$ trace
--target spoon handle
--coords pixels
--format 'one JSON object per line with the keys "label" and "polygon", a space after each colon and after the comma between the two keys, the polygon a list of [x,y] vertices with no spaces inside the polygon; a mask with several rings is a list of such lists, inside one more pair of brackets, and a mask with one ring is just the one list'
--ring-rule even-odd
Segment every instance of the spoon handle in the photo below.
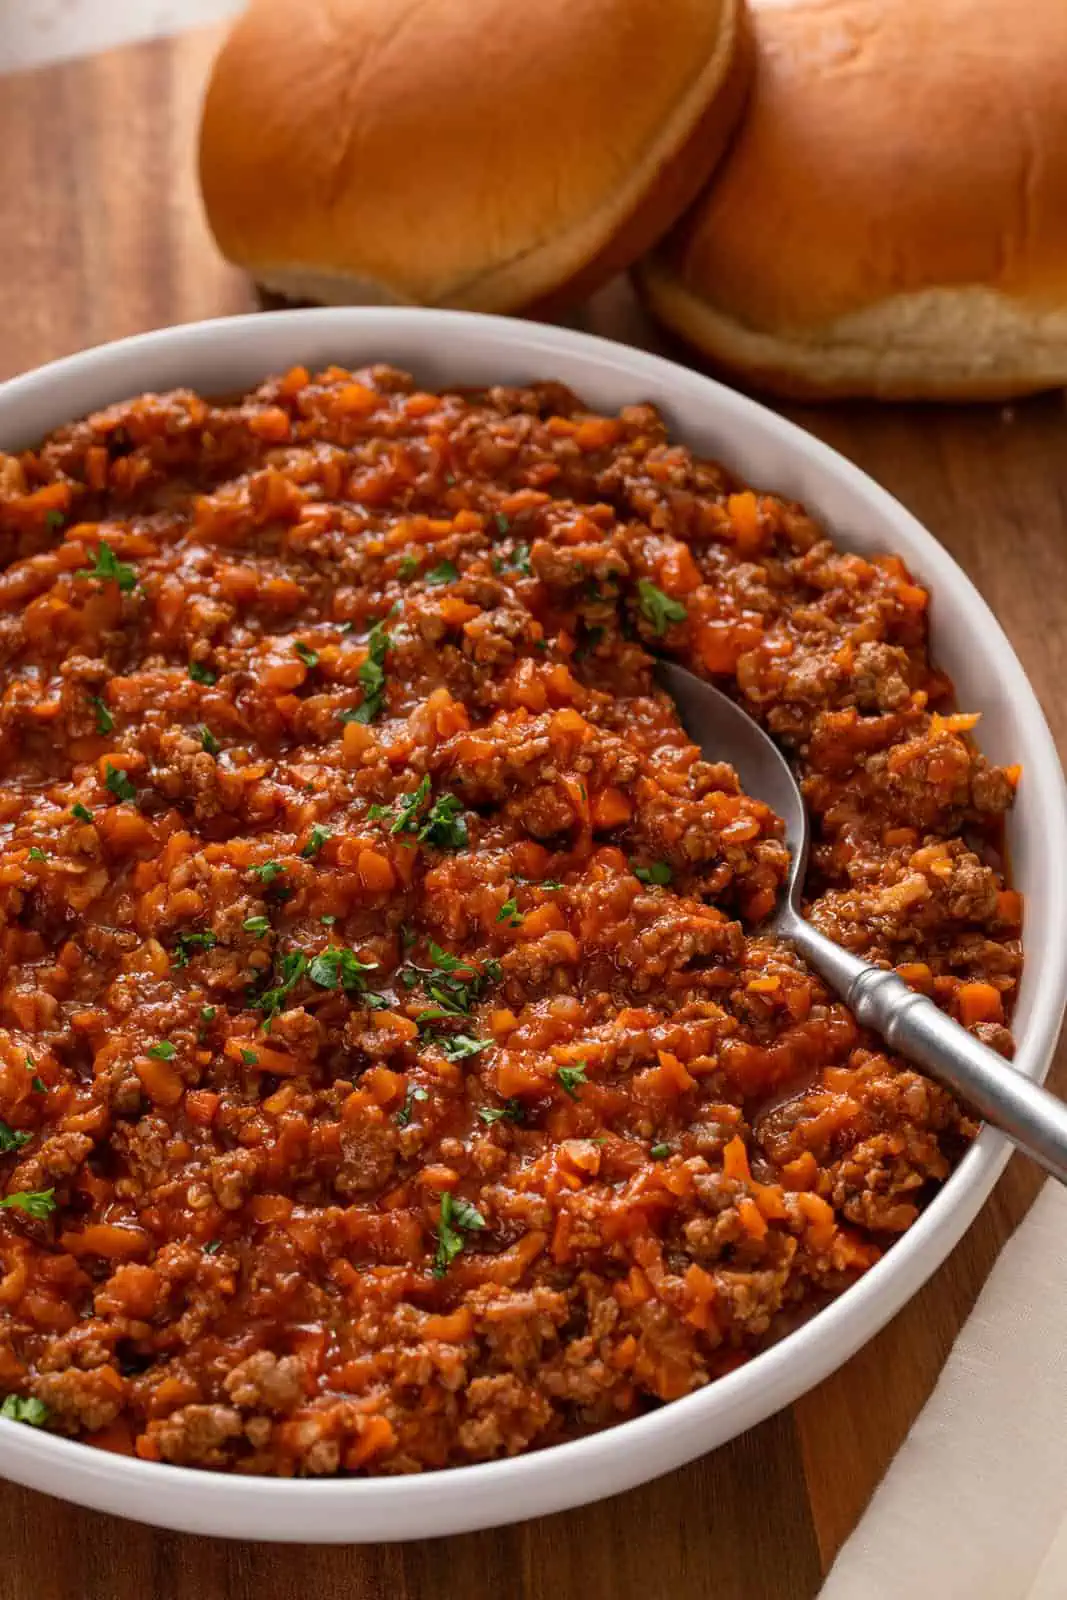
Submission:
{"label": "spoon handle", "polygon": [[780,928],[811,967],[838,993],[860,1023],[880,1035],[888,1045],[959,1096],[1060,1181],[1067,1185],[1067,1104],[1012,1068],[1008,1061],[976,1039],[926,997],[915,992],[895,973],[867,964],[839,946],[798,916],[789,915]]}

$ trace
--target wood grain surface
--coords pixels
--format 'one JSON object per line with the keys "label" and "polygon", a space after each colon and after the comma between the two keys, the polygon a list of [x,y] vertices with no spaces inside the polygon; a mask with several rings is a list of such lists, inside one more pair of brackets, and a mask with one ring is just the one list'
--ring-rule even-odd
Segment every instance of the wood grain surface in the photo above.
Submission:
{"label": "wood grain surface", "polygon": [[[937,1378],[941,1365],[1001,1246],[1039,1187],[1036,1173],[1017,1157],[976,1224],[940,1272],[888,1329],[836,1375],[791,1409],[691,1467],[635,1492],[584,1510],[480,1535],[401,1546],[319,1548],[244,1544],[167,1534],[80,1510],[11,1486],[0,1484],[0,1600],[386,1600],[809,1600]],[[86,346],[143,329],[246,309],[256,304],[249,284],[216,256],[198,209],[191,151],[197,99],[214,38],[196,34],[0,80],[0,378]],[[1062,750],[1067,744],[1067,411],[1058,395],[1002,409],[797,408],[790,413],[883,482],[943,540],[981,589],[1009,633],[1041,697]],[[581,324],[630,341],[656,344],[623,286],[617,284],[582,313]],[[1067,1091],[1062,1052],[1054,1082]]]}

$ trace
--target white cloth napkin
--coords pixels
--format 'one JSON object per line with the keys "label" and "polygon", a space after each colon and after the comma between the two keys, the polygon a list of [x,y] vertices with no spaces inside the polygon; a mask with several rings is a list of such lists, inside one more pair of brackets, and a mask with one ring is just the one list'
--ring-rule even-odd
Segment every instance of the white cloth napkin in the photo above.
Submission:
{"label": "white cloth napkin", "polygon": [[947,1362],[938,1383],[854,1533],[841,1550],[819,1600],[1067,1600],[1067,1190],[1050,1180],[998,1261]]}

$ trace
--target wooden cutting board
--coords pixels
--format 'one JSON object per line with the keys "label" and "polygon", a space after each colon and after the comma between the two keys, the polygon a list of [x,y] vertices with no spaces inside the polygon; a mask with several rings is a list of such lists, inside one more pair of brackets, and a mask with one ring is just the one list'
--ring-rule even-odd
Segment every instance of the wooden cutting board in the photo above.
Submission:
{"label": "wooden cutting board", "polygon": [[[438,1600],[809,1600],[928,1394],[996,1255],[1036,1193],[1038,1176],[1017,1157],[974,1227],[941,1271],[890,1327],[841,1371],[792,1408],[697,1464],[640,1490],[591,1508],[484,1534],[418,1544],[345,1549],[242,1544],[166,1534],[81,1510],[18,1488],[0,1484],[0,1600]],[[192,159],[196,104],[215,36],[197,33],[0,80],[0,378],[94,343],[161,325],[250,309],[256,301],[248,283],[217,257],[199,212]],[[794,408],[790,413],[878,478],[943,540],[983,592],[1005,627],[1043,700],[1062,750],[1067,740],[1067,416],[1062,395],[1009,408]],[[580,315],[582,325],[632,342],[657,344],[623,285],[615,285]],[[1057,1086],[1067,1092],[1067,1067],[1061,1051]]]}

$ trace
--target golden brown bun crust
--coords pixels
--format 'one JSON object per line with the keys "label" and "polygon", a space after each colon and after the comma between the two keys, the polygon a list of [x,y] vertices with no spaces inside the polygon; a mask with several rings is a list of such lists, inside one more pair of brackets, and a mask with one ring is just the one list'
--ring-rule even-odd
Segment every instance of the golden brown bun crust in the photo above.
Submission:
{"label": "golden brown bun crust", "polygon": [[987,398],[1067,382],[1067,0],[937,0],[752,0],[758,66],[745,121],[705,194],[639,275],[646,297],[660,318],[705,354],[758,383],[788,394]]}
{"label": "golden brown bun crust", "polygon": [[201,128],[200,173],[207,214],[222,251],[270,288],[297,298],[425,303],[495,311],[513,310],[600,282],[648,248],[697,192],[726,141],[742,102],[748,56],[742,43],[741,0],[474,0],[305,0],[298,13],[291,0],[254,0],[223,46],[208,89]]}

